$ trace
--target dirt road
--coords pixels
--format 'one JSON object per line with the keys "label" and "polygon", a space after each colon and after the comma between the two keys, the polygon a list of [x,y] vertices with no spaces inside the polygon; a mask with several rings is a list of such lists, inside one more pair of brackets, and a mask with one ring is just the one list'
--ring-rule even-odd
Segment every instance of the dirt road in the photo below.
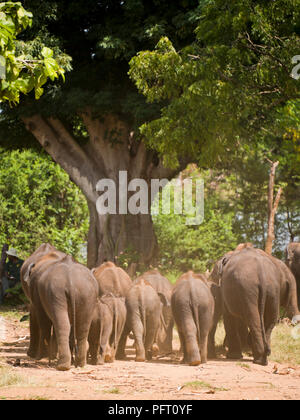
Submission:
{"label": "dirt road", "polygon": [[[84,368],[73,368],[69,371],[63,372],[56,371],[54,366],[49,366],[48,361],[44,360],[37,362],[27,357],[26,352],[28,346],[29,332],[28,327],[16,320],[6,319],[5,325],[1,327],[6,336],[5,343],[1,343],[0,352],[1,361],[0,394],[0,399],[55,399],[62,400],[66,399],[77,400],[81,399],[120,400],[184,400],[265,399],[300,399],[300,366],[281,365],[271,361],[267,367],[254,365],[250,359],[245,359],[238,361],[228,361],[223,358],[216,360],[210,360],[207,364],[196,367],[191,367],[179,364],[179,358],[174,354],[150,362],[138,363],[134,362],[134,349],[129,347],[127,351],[128,361],[119,361],[101,366],[88,365]],[[178,349],[178,340],[175,336],[174,347]]]}

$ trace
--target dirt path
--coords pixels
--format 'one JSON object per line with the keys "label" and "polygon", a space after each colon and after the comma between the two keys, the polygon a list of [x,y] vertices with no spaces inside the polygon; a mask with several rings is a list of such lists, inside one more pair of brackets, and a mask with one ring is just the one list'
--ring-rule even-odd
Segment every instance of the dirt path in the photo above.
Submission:
{"label": "dirt path", "polygon": [[[226,359],[210,360],[207,364],[196,367],[191,367],[179,364],[179,360],[175,354],[151,362],[137,363],[133,360],[134,352],[132,348],[127,348],[128,360],[97,366],[88,365],[84,368],[73,368],[67,372],[59,372],[45,360],[38,362],[28,358],[26,352],[28,345],[29,332],[27,327],[18,321],[6,319],[4,323],[0,321],[0,334],[6,334],[5,343],[0,346],[1,365],[0,390],[0,399],[66,399],[77,400],[81,399],[124,400],[189,400],[200,399],[204,400],[227,399],[300,399],[300,366],[293,367],[272,362],[266,367],[254,365],[250,359],[244,359],[240,361],[227,361]],[[175,337],[174,346],[178,349],[178,341]]]}

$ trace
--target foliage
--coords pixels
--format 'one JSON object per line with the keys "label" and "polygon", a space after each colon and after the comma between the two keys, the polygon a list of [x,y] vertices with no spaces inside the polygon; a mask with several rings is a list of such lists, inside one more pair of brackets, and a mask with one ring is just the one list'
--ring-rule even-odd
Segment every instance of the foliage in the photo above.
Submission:
{"label": "foliage", "polygon": [[10,305],[12,306],[24,304],[28,304],[29,302],[23,291],[22,284],[19,282],[13,287],[6,290],[6,295],[4,301],[6,305]]}
{"label": "foliage", "polygon": [[[182,272],[192,269],[196,271],[204,272],[212,267],[213,263],[227,252],[235,248],[238,243],[251,242],[258,248],[264,249],[266,239],[268,216],[267,197],[269,164],[257,150],[255,154],[248,153],[248,159],[244,158],[238,168],[227,170],[200,170],[194,165],[190,165],[182,174],[183,178],[190,177],[194,179],[202,178],[205,183],[205,215],[204,222],[197,226],[186,226],[186,214],[161,214],[152,217],[160,249],[158,264],[160,268],[173,283]],[[274,242],[274,255],[283,259],[286,245],[292,240],[300,240],[300,218],[299,214],[300,194],[289,196],[289,190],[286,186],[284,192],[275,221],[276,238]],[[278,167],[278,177],[283,179],[283,169]],[[173,200],[170,207],[173,209]]]}
{"label": "foliage", "polygon": [[141,132],[148,140],[149,144],[157,149],[166,159],[167,163],[176,164],[176,158],[187,153],[202,165],[221,163],[225,158],[231,160],[236,156],[243,145],[264,141],[273,148],[281,133],[277,121],[277,110],[288,102],[299,98],[299,82],[291,77],[292,65],[292,57],[297,53],[299,45],[299,29],[300,5],[299,0],[276,0],[271,2],[248,0],[233,1],[215,0],[207,3],[199,12],[199,22],[195,32],[194,41],[184,48],[178,49],[168,37],[162,37],[153,51],[143,50],[130,61],[130,76],[149,102],[158,101],[165,101],[160,118],[142,125]]}
{"label": "foliage", "polygon": [[17,36],[25,29],[32,26],[32,13],[25,10],[22,6],[20,2],[4,2],[0,4],[0,66],[1,64],[0,102],[18,103],[20,99],[20,93],[26,94],[34,89],[35,93],[35,99],[39,99],[43,92],[43,86],[49,79],[53,81],[61,76],[64,78],[65,71],[58,61],[53,57],[53,50],[41,44],[36,54],[32,55],[29,44],[17,40]]}
{"label": "foliage", "polygon": [[231,193],[226,187],[221,191],[215,187],[217,186],[211,171],[199,171],[192,165],[183,173],[183,177],[189,177],[195,180],[198,178],[204,179],[205,185],[205,197],[204,220],[202,224],[190,226],[186,224],[186,214],[174,214],[174,196],[171,195],[172,199],[171,206],[171,214],[160,214],[153,216],[155,230],[158,240],[160,252],[158,267],[167,272],[176,270],[182,272],[189,270],[204,272],[212,267],[213,263],[228,251],[234,249],[237,244],[237,236],[233,231],[232,227],[234,222],[235,214],[234,208],[228,206],[228,198]]}
{"label": "foliage", "polygon": [[83,262],[82,247],[86,240],[88,225],[88,212],[85,199],[76,186],[70,182],[67,174],[44,153],[29,150],[21,151],[6,151],[2,150],[0,154],[0,244],[7,243],[18,250],[21,257],[28,257],[42,242],[50,242],[59,249],[74,256]]}

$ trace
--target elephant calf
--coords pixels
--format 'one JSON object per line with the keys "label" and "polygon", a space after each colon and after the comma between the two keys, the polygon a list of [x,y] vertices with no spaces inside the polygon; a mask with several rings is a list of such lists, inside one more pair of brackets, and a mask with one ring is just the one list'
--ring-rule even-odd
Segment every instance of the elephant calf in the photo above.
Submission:
{"label": "elephant calf", "polygon": [[171,303],[173,314],[178,330],[180,340],[184,355],[182,363],[187,363],[193,367],[202,363],[206,363],[207,359],[208,337],[214,323],[214,315],[215,303],[211,290],[204,277],[190,271],[181,276],[178,280],[172,294]]}
{"label": "elephant calf", "polygon": [[91,364],[102,364],[105,362],[112,362],[115,360],[115,356],[119,341],[125,325],[126,319],[126,313],[125,298],[121,297],[116,297],[110,293],[99,298],[95,308],[93,318],[90,329],[88,338],[90,355],[91,355]]}
{"label": "elephant calf", "polygon": [[[167,306],[163,305],[162,310],[160,324],[157,336],[156,341],[157,346],[160,353],[168,353],[172,352],[172,345],[173,333],[174,321],[172,313],[171,306]],[[138,282],[140,278],[143,278],[150,283],[152,287],[156,290],[156,292],[164,295],[166,300],[170,302],[172,293],[172,286],[168,279],[160,274],[160,272],[156,269],[154,269],[146,272],[136,279],[134,283]]]}
{"label": "elephant calf", "polygon": [[165,306],[170,306],[169,302],[163,294],[156,292],[149,282],[142,278],[140,278],[135,285],[131,288],[126,297],[127,317],[126,330],[128,332],[132,331],[134,336],[136,352],[136,362],[143,362],[147,357],[147,360],[151,360],[152,356],[152,347],[156,337],[160,324],[162,307],[161,302]]}

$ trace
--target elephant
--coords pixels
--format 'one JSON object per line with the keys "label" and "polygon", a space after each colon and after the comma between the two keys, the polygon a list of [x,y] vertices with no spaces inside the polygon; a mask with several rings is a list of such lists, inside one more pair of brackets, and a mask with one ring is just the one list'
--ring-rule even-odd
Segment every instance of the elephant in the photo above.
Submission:
{"label": "elephant", "polygon": [[297,292],[298,308],[300,304],[300,243],[292,242],[287,246],[286,253],[286,263],[294,275],[296,280],[297,288]]}
{"label": "elephant", "polygon": [[259,249],[252,247],[247,247],[239,251],[235,251],[222,259],[221,286],[222,296],[224,304],[224,323],[228,345],[228,352],[227,357],[237,359],[242,358],[242,349],[240,337],[238,330],[241,321],[249,328],[253,355],[253,362],[262,365],[267,365],[267,358],[271,352],[270,339],[272,331],[279,318],[279,306],[284,306],[293,323],[300,321],[300,316],[297,304],[296,283],[293,274],[283,262]]}
{"label": "elephant", "polygon": [[130,278],[126,272],[122,268],[118,267],[112,262],[108,261],[100,265],[99,267],[92,269],[92,272],[97,281],[99,285],[99,296],[111,293],[115,296],[121,296],[125,297],[128,291],[132,287],[132,282]]}
{"label": "elephant", "polygon": [[[132,281],[128,274],[121,268],[116,266],[113,262],[107,261],[100,265],[99,267],[92,269],[92,272],[98,282],[99,286],[99,296],[111,293],[115,296],[125,297],[132,286]],[[118,348],[116,354],[117,359],[125,359],[125,348],[128,335],[124,329],[120,339]]]}
{"label": "elephant", "polygon": [[38,321],[39,329],[40,342],[50,342],[50,337],[51,325],[53,326],[57,343],[58,353],[57,370],[70,370],[72,357],[70,348],[71,326],[73,331],[72,338],[71,347],[75,349],[75,365],[81,367],[86,364],[87,344],[88,333],[92,319],[94,308],[97,302],[97,297],[99,293],[97,281],[92,275],[89,269],[74,261],[73,258],[67,255],[58,258],[56,252],[51,252],[29,265],[23,279],[29,292],[30,301]]}
{"label": "elephant", "polygon": [[209,334],[213,326],[214,318],[215,301],[208,284],[204,275],[194,273],[193,271],[189,271],[181,276],[177,281],[173,290],[171,301],[171,305],[174,318],[177,328],[184,357],[180,363],[186,363],[193,367],[207,362],[208,338]]}
{"label": "elephant", "polygon": [[[156,343],[160,353],[171,353],[172,351],[173,330],[174,324],[174,320],[171,308],[171,306],[167,306],[162,304],[161,320],[160,325],[155,342]],[[168,279],[160,274],[160,273],[157,269],[153,269],[146,272],[141,276],[137,278],[134,282],[135,283],[139,281],[140,277],[142,277],[151,284],[152,287],[159,293],[165,296],[166,301],[171,301],[172,290],[172,286]]]}
{"label": "elephant", "polygon": [[135,361],[141,362],[152,359],[152,347],[158,331],[160,323],[162,309],[161,302],[165,306],[170,306],[170,302],[166,299],[165,295],[155,291],[155,290],[148,281],[141,277],[132,287],[129,291],[126,297],[127,318],[125,328],[125,335],[132,331],[134,336],[136,353]]}
{"label": "elephant", "polygon": [[221,291],[221,287],[213,282],[208,280],[207,279],[207,284],[214,299],[214,306],[213,323],[209,333],[208,340],[208,358],[216,358],[215,341],[215,335],[218,323],[221,320],[223,312],[223,303]]}
{"label": "elephant", "polygon": [[92,364],[103,364],[104,362],[112,362],[115,360],[115,356],[119,341],[125,325],[126,319],[126,314],[125,297],[115,297],[112,293],[105,295],[98,299],[97,304],[94,310],[93,318],[90,329],[88,338],[90,355],[91,353]]}
{"label": "elephant", "polygon": [[[232,255],[246,248],[254,248],[253,244],[249,242],[243,243],[238,244],[235,250],[228,252],[223,256],[215,263],[213,268],[209,276],[208,280],[220,286],[222,274],[224,266]],[[236,320],[237,328],[242,350],[247,351],[249,350],[250,336],[247,326],[242,319],[238,319],[240,320]],[[223,345],[225,348],[228,347],[228,340],[226,335],[225,337]],[[223,306],[223,299],[222,304]]]}
{"label": "elephant", "polygon": [[[48,349],[43,340],[40,340],[39,331],[39,326],[37,317],[34,311],[34,307],[30,304],[30,342],[29,347],[27,353],[28,356],[34,358],[40,358],[44,356],[48,355]],[[43,243],[32,255],[25,260],[21,268],[20,273],[20,278],[22,286],[24,293],[30,302],[30,294],[27,282],[24,281],[24,277],[27,271],[29,266],[36,263],[40,258],[52,252],[53,258],[55,254],[57,258],[61,258],[67,255],[57,250],[55,247],[48,243]]]}

